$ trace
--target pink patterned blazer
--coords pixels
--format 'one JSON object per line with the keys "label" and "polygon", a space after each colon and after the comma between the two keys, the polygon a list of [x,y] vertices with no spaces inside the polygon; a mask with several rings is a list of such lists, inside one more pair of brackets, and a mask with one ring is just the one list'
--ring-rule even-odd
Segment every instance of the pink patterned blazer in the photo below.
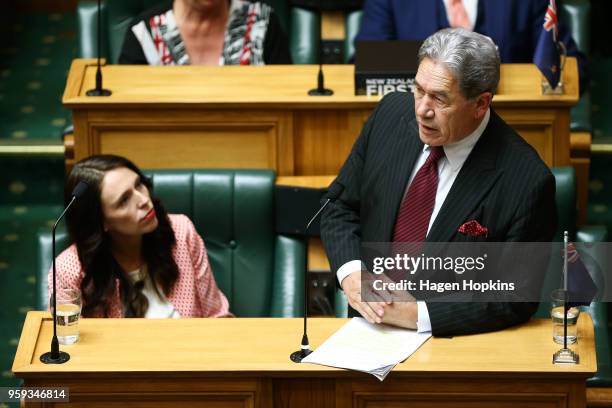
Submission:
{"label": "pink patterned blazer", "polygon": [[[179,313],[181,317],[226,317],[231,316],[227,299],[217,286],[211,268],[204,243],[190,219],[184,215],[169,214],[169,219],[176,238],[176,243],[172,253],[178,268],[179,274],[174,286],[167,298]],[[56,260],[57,276],[57,283],[59,288],[72,288],[80,290],[80,285],[84,275],[78,256],[76,246],[73,244],[59,255]],[[114,293],[110,301],[110,318],[123,318],[123,309],[120,297],[119,280],[117,279]],[[49,270],[49,283],[52,278],[52,270]]]}

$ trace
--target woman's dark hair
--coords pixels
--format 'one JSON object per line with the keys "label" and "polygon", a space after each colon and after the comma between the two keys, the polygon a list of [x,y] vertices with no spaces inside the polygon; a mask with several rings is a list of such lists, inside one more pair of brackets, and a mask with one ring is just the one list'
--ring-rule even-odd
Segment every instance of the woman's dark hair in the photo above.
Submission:
{"label": "woman's dark hair", "polygon": [[147,299],[142,293],[143,281],[133,284],[122,269],[111,253],[110,236],[104,230],[104,218],[101,202],[101,183],[106,172],[119,168],[126,168],[135,172],[150,192],[158,220],[158,227],[153,231],[144,235],[142,241],[142,255],[147,268],[148,275],[157,286],[161,287],[165,295],[169,294],[178,277],[178,268],[172,256],[172,250],[175,244],[175,237],[167,213],[159,201],[153,197],[151,182],[134,163],[123,157],[112,155],[96,155],[79,161],[72,170],[66,182],[65,191],[65,203],[71,200],[71,193],[79,181],[83,181],[90,186],[68,212],[66,221],[71,240],[75,243],[84,274],[81,286],[83,302],[82,316],[104,315],[109,317],[110,309],[110,301],[115,291],[115,281],[119,279],[121,291],[121,297],[126,317],[143,317],[148,307]]}

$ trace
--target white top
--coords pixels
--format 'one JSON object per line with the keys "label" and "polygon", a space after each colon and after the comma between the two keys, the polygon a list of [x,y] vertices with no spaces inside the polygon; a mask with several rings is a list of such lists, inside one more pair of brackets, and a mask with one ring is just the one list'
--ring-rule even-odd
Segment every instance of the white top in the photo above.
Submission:
{"label": "white top", "polygon": [[[438,184],[435,203],[431,218],[429,224],[427,233],[428,233],[452,186],[457,176],[470,153],[475,145],[482,135],[490,119],[490,110],[488,110],[479,126],[470,135],[455,143],[443,146],[446,155],[438,161]],[[417,302],[418,313],[417,328],[419,332],[431,331],[431,324],[426,304],[422,301]],[[360,260],[353,260],[346,263],[339,268],[337,272],[338,280],[341,284],[343,279],[351,273],[366,268]],[[430,146],[425,145],[421,154],[417,160],[413,169],[408,183],[405,189],[405,195],[410,184],[426,160],[429,155]]]}
{"label": "white top", "polygon": [[[469,19],[470,25],[472,30],[473,30],[476,22],[478,9],[478,0],[463,0],[463,4]],[[447,18],[450,23],[450,19],[448,11],[448,6],[451,0],[443,0],[446,7]]]}
{"label": "white top", "polygon": [[159,290],[160,294],[159,295],[153,286],[152,280],[148,274],[141,274],[141,268],[128,273],[128,278],[134,283],[144,279],[145,283],[142,292],[148,300],[148,308],[145,314],[144,318],[181,318],[180,314],[168,300],[161,289]]}

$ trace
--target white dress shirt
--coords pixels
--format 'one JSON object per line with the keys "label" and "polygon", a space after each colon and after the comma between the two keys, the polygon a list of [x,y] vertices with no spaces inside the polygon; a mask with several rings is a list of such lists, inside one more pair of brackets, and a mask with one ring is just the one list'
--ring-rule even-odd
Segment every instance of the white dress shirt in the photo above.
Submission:
{"label": "white dress shirt", "polygon": [[[443,146],[446,155],[438,161],[438,183],[434,208],[430,220],[427,232],[428,233],[452,186],[463,165],[488,124],[490,117],[490,110],[488,110],[478,127],[468,136],[457,142]],[[422,301],[417,301],[417,328],[418,332],[422,332],[431,331],[431,324],[426,304]],[[360,260],[353,260],[344,264],[338,269],[337,274],[339,283],[351,273],[366,268]],[[410,184],[428,157],[430,148],[429,145],[425,145],[412,171],[408,184],[405,189],[404,196],[407,192]]]}
{"label": "white dress shirt", "polygon": [[[471,30],[473,30],[476,22],[478,9],[478,0],[463,0],[463,4],[469,19],[470,25]],[[448,20],[450,23],[450,19],[448,11],[448,6],[451,0],[444,0]]]}

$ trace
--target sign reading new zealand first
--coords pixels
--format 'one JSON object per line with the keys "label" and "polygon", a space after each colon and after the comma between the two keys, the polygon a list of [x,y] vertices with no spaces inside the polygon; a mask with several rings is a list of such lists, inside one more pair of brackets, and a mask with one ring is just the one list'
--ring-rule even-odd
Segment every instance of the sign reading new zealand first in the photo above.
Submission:
{"label": "sign reading new zealand first", "polygon": [[358,41],[356,45],[355,62],[355,94],[371,96],[380,95],[398,91],[403,92],[413,91],[414,79],[418,67],[417,54],[421,44],[421,41]]}

